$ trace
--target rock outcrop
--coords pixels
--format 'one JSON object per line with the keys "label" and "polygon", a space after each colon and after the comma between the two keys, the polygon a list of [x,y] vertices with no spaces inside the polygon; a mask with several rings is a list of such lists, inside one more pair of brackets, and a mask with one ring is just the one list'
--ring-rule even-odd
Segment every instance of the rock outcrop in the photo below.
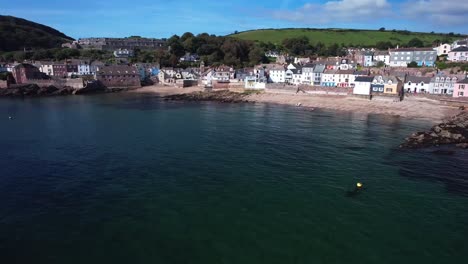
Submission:
{"label": "rock outcrop", "polygon": [[421,148],[435,146],[453,144],[458,146],[456,147],[464,148],[468,147],[468,112],[462,112],[462,113],[443,123],[433,126],[429,132],[418,132],[411,135],[410,137],[406,138],[404,143],[400,145],[400,148]]}
{"label": "rock outcrop", "polygon": [[180,94],[165,96],[163,100],[170,101],[174,100],[193,101],[211,101],[231,103],[237,103],[250,102],[245,98],[249,95],[246,93],[239,93],[227,91],[224,90],[222,91],[196,92],[184,94]]}

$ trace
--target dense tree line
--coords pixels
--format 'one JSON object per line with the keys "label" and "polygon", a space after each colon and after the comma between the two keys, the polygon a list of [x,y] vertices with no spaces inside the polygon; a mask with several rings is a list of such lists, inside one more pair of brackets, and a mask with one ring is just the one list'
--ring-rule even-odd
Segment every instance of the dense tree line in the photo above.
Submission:
{"label": "dense tree line", "polygon": [[22,19],[9,16],[0,16],[0,51],[14,51],[28,49],[36,49],[40,48],[47,49],[58,47],[62,44],[73,39],[60,32],[52,28],[46,26]]}

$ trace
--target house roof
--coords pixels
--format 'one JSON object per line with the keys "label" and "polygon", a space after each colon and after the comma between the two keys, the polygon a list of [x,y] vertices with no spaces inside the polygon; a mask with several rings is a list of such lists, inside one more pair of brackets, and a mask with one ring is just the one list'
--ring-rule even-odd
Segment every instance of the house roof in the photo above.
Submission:
{"label": "house roof", "polygon": [[430,83],[431,79],[431,77],[425,77],[413,76],[409,76],[406,78],[406,82],[419,83],[428,83],[426,84]]}
{"label": "house roof", "polygon": [[372,82],[374,78],[373,76],[359,76],[355,78],[355,82]]}
{"label": "house roof", "polygon": [[388,55],[389,55],[389,52],[387,51],[376,51],[374,54],[374,56],[380,56],[385,55],[383,56]]}
{"label": "house roof", "polygon": [[316,73],[323,73],[325,69],[326,66],[322,64],[318,64],[320,65],[316,65],[314,68],[313,72]]}
{"label": "house roof", "polygon": [[468,51],[468,47],[464,46],[463,46],[456,48],[450,51],[453,52],[459,52]]}
{"label": "house roof", "polygon": [[393,52],[410,51],[435,51],[431,48],[400,48],[398,49],[392,49],[389,51]]}
{"label": "house roof", "polygon": [[458,83],[468,84],[468,78],[466,78],[462,80],[457,82]]}
{"label": "house roof", "polygon": [[338,70],[328,69],[324,71],[324,74],[337,74],[338,72]]}
{"label": "house roof", "polygon": [[139,74],[137,68],[133,66],[123,65],[113,65],[111,66],[107,66],[103,67],[99,70],[99,74],[113,75],[128,74]]}
{"label": "house roof", "polygon": [[15,68],[26,68],[33,69],[38,68],[30,64],[26,63],[21,63],[17,65],[16,64]]}
{"label": "house roof", "polygon": [[336,73],[341,74],[353,74],[354,72],[354,70],[338,70],[338,72]]}
{"label": "house roof", "polygon": [[365,76],[369,75],[369,72],[365,70],[360,70],[362,71],[356,71],[355,70],[354,75],[365,75]]}

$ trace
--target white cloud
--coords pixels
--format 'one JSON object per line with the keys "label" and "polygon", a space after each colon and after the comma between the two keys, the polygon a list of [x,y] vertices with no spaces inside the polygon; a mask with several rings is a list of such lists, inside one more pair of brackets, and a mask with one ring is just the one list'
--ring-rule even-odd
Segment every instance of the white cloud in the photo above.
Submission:
{"label": "white cloud", "polygon": [[279,19],[297,22],[326,24],[332,22],[351,22],[372,21],[380,18],[389,16],[391,13],[391,5],[385,0],[342,0],[338,1],[330,1],[323,4],[316,4],[308,3],[296,10],[281,10],[273,11],[273,17]]}
{"label": "white cloud", "polygon": [[429,0],[420,0],[418,1],[408,1],[401,6],[401,14],[406,18],[413,20],[418,20],[424,22],[428,22],[434,25],[441,26],[449,26],[466,25],[468,18],[468,1],[460,0],[445,0],[441,1]]}

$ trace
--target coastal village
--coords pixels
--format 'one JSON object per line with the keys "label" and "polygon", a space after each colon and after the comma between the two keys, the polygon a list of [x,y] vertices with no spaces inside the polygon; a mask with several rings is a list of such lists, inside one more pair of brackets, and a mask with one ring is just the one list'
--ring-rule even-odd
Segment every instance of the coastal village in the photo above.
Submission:
{"label": "coastal village", "polygon": [[188,62],[197,67],[175,68],[161,67],[155,63],[130,63],[129,59],[134,55],[134,49],[169,49],[165,39],[131,38],[87,38],[64,44],[64,48],[112,51],[118,63],[110,65],[100,61],[88,59],[72,59],[61,61],[28,61],[9,63],[0,63],[0,72],[9,72],[8,78],[0,81],[0,89],[5,89],[34,84],[40,87],[70,87],[74,92],[93,87],[99,87],[107,89],[134,89],[149,85],[172,87],[202,87],[210,90],[245,89],[249,90],[282,91],[286,90],[298,93],[351,96],[374,100],[385,99],[396,101],[403,100],[405,94],[436,96],[447,98],[468,98],[468,85],[467,72],[454,67],[447,70],[441,70],[436,67],[436,60],[444,60],[448,63],[468,63],[468,38],[430,48],[396,48],[387,50],[348,48],[344,57],[324,57],[314,58],[289,56],[276,51],[267,51],[264,56],[271,58],[271,63],[258,65],[254,67],[237,69],[227,65],[214,67],[206,66],[197,54],[188,53],[179,58],[179,62]]}

